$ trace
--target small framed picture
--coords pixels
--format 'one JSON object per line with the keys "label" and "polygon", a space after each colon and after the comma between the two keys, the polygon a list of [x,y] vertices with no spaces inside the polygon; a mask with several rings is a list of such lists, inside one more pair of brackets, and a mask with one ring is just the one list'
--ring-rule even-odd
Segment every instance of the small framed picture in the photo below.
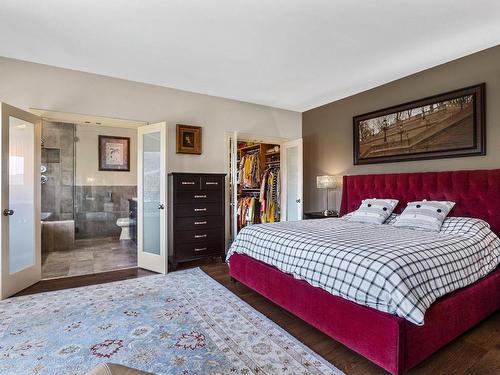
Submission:
{"label": "small framed picture", "polygon": [[130,171],[130,138],[126,137],[122,137],[99,135],[98,140],[99,145],[98,149],[99,155],[99,171],[121,171],[126,172]]}
{"label": "small framed picture", "polygon": [[196,154],[200,155],[202,152],[202,128],[198,126],[191,126],[187,125],[177,124],[176,131],[176,152],[184,154]]}

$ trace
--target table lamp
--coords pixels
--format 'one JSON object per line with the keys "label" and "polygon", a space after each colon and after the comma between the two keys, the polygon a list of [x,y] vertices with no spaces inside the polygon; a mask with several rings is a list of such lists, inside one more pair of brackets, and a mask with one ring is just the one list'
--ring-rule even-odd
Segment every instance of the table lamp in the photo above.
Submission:
{"label": "table lamp", "polygon": [[329,200],[328,194],[329,196],[329,190],[338,188],[340,185],[339,180],[341,179],[337,176],[328,175],[324,175],[322,176],[317,176],[317,188],[320,189],[326,189],[326,208],[323,212],[324,217],[325,216],[329,216],[334,214],[334,212],[330,210],[329,209]]}

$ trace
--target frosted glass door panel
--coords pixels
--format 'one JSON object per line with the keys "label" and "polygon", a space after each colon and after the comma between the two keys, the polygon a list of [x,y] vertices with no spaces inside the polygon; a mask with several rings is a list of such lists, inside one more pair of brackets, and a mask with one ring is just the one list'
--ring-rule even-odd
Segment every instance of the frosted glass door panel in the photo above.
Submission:
{"label": "frosted glass door panel", "polygon": [[286,188],[287,186],[286,203],[287,221],[299,220],[297,206],[297,199],[299,198],[298,189],[298,147],[291,147],[285,149],[286,155]]}
{"label": "frosted glass door panel", "polygon": [[41,224],[40,201],[40,164],[41,142],[40,138],[41,118],[30,113],[4,103],[0,103],[0,125],[1,165],[2,175],[0,219],[1,242],[0,251],[0,299],[4,299],[37,282],[41,279],[41,235],[40,230]]}
{"label": "frosted glass door panel", "polygon": [[161,132],[155,132],[143,135],[143,206],[143,251],[148,253],[160,255],[161,250],[161,217],[160,206],[162,202],[161,193]]}
{"label": "frosted glass door panel", "polygon": [[9,199],[8,208],[3,214],[9,216],[9,273],[15,273],[21,270],[34,265],[35,261],[35,235],[36,231],[35,222],[35,183],[34,178],[36,174],[34,170],[35,166],[35,124],[9,116]]}

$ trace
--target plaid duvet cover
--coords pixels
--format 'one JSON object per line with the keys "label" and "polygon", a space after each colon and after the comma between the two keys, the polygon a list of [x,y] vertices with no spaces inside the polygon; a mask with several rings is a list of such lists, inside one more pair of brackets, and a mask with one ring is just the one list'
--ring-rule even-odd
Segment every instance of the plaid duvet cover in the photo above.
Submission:
{"label": "plaid duvet cover", "polygon": [[438,298],[474,282],[483,277],[496,268],[500,261],[500,240],[489,228],[488,224],[482,220],[469,218],[446,218],[440,232],[431,232],[393,227],[394,218],[387,219],[389,224],[378,225],[349,222],[346,217],[338,219],[311,220],[247,226],[238,234],[227,255],[228,263],[233,253],[245,254],[305,281],[332,294],[381,311],[397,315],[420,326],[424,324],[425,311]]}

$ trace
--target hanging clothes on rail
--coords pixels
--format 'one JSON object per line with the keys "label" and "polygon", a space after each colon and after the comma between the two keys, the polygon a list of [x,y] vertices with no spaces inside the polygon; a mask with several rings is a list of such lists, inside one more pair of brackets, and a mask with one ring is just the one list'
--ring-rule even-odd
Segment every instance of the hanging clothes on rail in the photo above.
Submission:
{"label": "hanging clothes on rail", "polygon": [[260,207],[259,200],[255,197],[243,197],[238,200],[238,216],[237,220],[239,228],[249,225],[258,223],[258,219],[260,214]]}
{"label": "hanging clothes on rail", "polygon": [[257,188],[261,182],[260,175],[261,174],[260,165],[259,154],[254,152],[243,155],[240,162],[239,171],[239,181],[240,185],[244,188]]}
{"label": "hanging clothes on rail", "polygon": [[261,212],[260,215],[261,223],[273,223],[280,220],[280,168],[275,166],[267,168],[264,172],[261,179],[261,184],[259,198]]}

